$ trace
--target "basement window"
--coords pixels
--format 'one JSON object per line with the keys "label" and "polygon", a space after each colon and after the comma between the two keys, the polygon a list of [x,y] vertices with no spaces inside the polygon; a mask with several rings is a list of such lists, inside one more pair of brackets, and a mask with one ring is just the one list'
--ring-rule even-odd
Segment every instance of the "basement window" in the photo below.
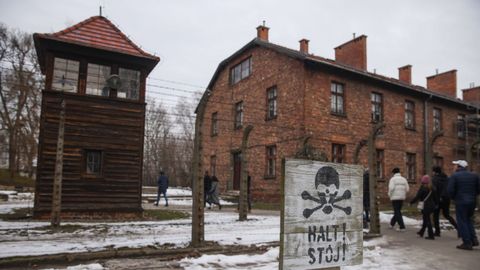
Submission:
{"label": "basement window", "polygon": [[251,57],[250,57],[233,67],[230,71],[230,84],[233,85],[246,78],[251,75]]}
{"label": "basement window", "polygon": [[102,152],[98,150],[85,150],[85,173],[89,175],[101,175],[102,167]]}

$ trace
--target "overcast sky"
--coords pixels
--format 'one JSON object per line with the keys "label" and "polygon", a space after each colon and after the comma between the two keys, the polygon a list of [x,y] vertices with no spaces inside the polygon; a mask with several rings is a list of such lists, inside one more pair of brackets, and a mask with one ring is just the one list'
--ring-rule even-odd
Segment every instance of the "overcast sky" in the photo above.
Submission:
{"label": "overcast sky", "polygon": [[[468,88],[472,82],[480,86],[480,0],[405,0],[401,1],[371,0],[364,1],[326,0],[309,1],[305,0],[280,1],[268,0],[215,0],[205,1],[197,0],[153,1],[111,0],[40,0],[0,0],[0,21],[10,27],[33,33],[55,32],[98,14],[100,5],[104,5],[103,14],[113,22],[138,45],[147,51],[161,57],[161,62],[151,74],[150,83],[187,90],[196,89],[184,84],[191,84],[206,87],[218,64],[256,36],[256,28],[264,19],[270,30],[270,42],[298,50],[298,40],[305,38],[310,39],[310,53],[334,59],[333,48],[351,39],[353,33],[367,35],[368,70],[391,77],[398,78],[398,67],[408,64],[413,65],[413,84],[426,86],[426,77],[435,74],[436,69],[442,72],[457,68],[458,90]],[[173,84],[153,79],[168,80],[178,82]],[[176,91],[177,96],[187,93]],[[161,91],[151,87],[146,90]]]}

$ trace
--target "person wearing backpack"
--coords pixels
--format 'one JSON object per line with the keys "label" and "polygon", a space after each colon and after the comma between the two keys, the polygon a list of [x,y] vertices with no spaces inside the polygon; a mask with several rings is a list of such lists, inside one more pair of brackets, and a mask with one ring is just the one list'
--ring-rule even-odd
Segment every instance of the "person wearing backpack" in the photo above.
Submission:
{"label": "person wearing backpack", "polygon": [[421,204],[423,204],[423,207],[419,207],[419,210],[421,210],[423,220],[421,229],[416,233],[422,238],[426,229],[427,229],[428,236],[424,239],[435,240],[434,236],[431,219],[433,213],[438,203],[438,196],[436,191],[434,187],[431,183],[429,175],[424,175],[421,179],[421,185],[415,197],[411,200],[410,204],[416,203],[417,201]]}

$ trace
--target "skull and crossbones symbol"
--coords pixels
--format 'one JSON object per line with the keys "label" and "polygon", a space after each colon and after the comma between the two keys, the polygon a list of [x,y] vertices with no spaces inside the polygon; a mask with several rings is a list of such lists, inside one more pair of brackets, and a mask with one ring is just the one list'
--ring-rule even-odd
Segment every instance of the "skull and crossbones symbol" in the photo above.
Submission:
{"label": "skull and crossbones symbol", "polygon": [[[333,168],[329,166],[324,166],[318,170],[315,179],[315,186],[317,190],[318,198],[313,196],[307,191],[303,191],[301,194],[302,200],[310,200],[319,204],[313,208],[308,208],[304,209],[303,214],[304,218],[309,218],[313,213],[320,209],[326,214],[332,213],[334,207],[335,208],[342,210],[345,214],[350,215],[352,210],[350,206],[344,207],[335,204],[341,201],[351,198],[351,194],[350,190],[345,190],[342,196],[338,196],[338,191],[340,184],[338,172]],[[322,193],[318,188],[325,190]]]}

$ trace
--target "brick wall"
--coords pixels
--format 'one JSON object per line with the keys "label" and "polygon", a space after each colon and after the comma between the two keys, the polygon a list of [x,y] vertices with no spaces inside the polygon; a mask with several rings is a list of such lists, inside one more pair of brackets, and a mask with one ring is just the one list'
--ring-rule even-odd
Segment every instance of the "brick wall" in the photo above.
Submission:
{"label": "brick wall", "polygon": [[[381,94],[383,98],[383,113],[386,126],[376,142],[376,148],[384,151],[384,178],[379,180],[379,193],[383,201],[387,200],[387,186],[393,167],[401,168],[402,175],[406,175],[406,153],[414,153],[416,157],[416,175],[411,181],[410,197],[414,195],[418,187],[417,183],[424,173],[424,108],[426,99],[418,95],[407,94],[406,89],[348,73],[338,70],[306,65],[301,61],[263,47],[255,47],[240,55],[221,71],[213,87],[207,106],[203,131],[205,135],[203,157],[205,169],[210,169],[210,157],[215,155],[217,175],[220,180],[221,192],[232,189],[233,181],[233,152],[240,150],[243,129],[233,130],[234,103],[244,100],[244,127],[250,123],[254,127],[249,139],[247,156],[248,160],[248,169],[252,178],[253,201],[279,201],[280,191],[281,159],[285,157],[292,157],[300,149],[303,136],[311,135],[309,143],[318,150],[324,152],[331,161],[332,142],[346,145],[346,163],[352,163],[356,146],[362,140],[366,140],[373,127],[371,119],[371,91]],[[427,100],[427,125],[429,137],[432,133],[434,107],[442,110],[442,125],[446,133],[436,141],[433,151],[443,158],[444,168],[449,175],[452,171],[451,161],[466,157],[454,149],[459,142],[454,126],[458,113],[469,113],[461,110],[461,106],[447,104],[437,98]],[[330,88],[333,81],[344,85],[346,110],[345,116],[332,115],[330,107]],[[247,78],[232,86],[229,83],[229,69],[248,57],[252,57],[252,74]],[[266,122],[266,89],[275,85],[278,90],[278,118]],[[274,144],[277,148],[276,178],[265,178],[266,158],[265,146]],[[415,129],[406,129],[404,123],[406,99],[415,103]],[[218,112],[219,124],[219,135],[210,137],[211,116],[212,112]],[[360,164],[367,168],[367,147],[363,147],[360,153]]]}

